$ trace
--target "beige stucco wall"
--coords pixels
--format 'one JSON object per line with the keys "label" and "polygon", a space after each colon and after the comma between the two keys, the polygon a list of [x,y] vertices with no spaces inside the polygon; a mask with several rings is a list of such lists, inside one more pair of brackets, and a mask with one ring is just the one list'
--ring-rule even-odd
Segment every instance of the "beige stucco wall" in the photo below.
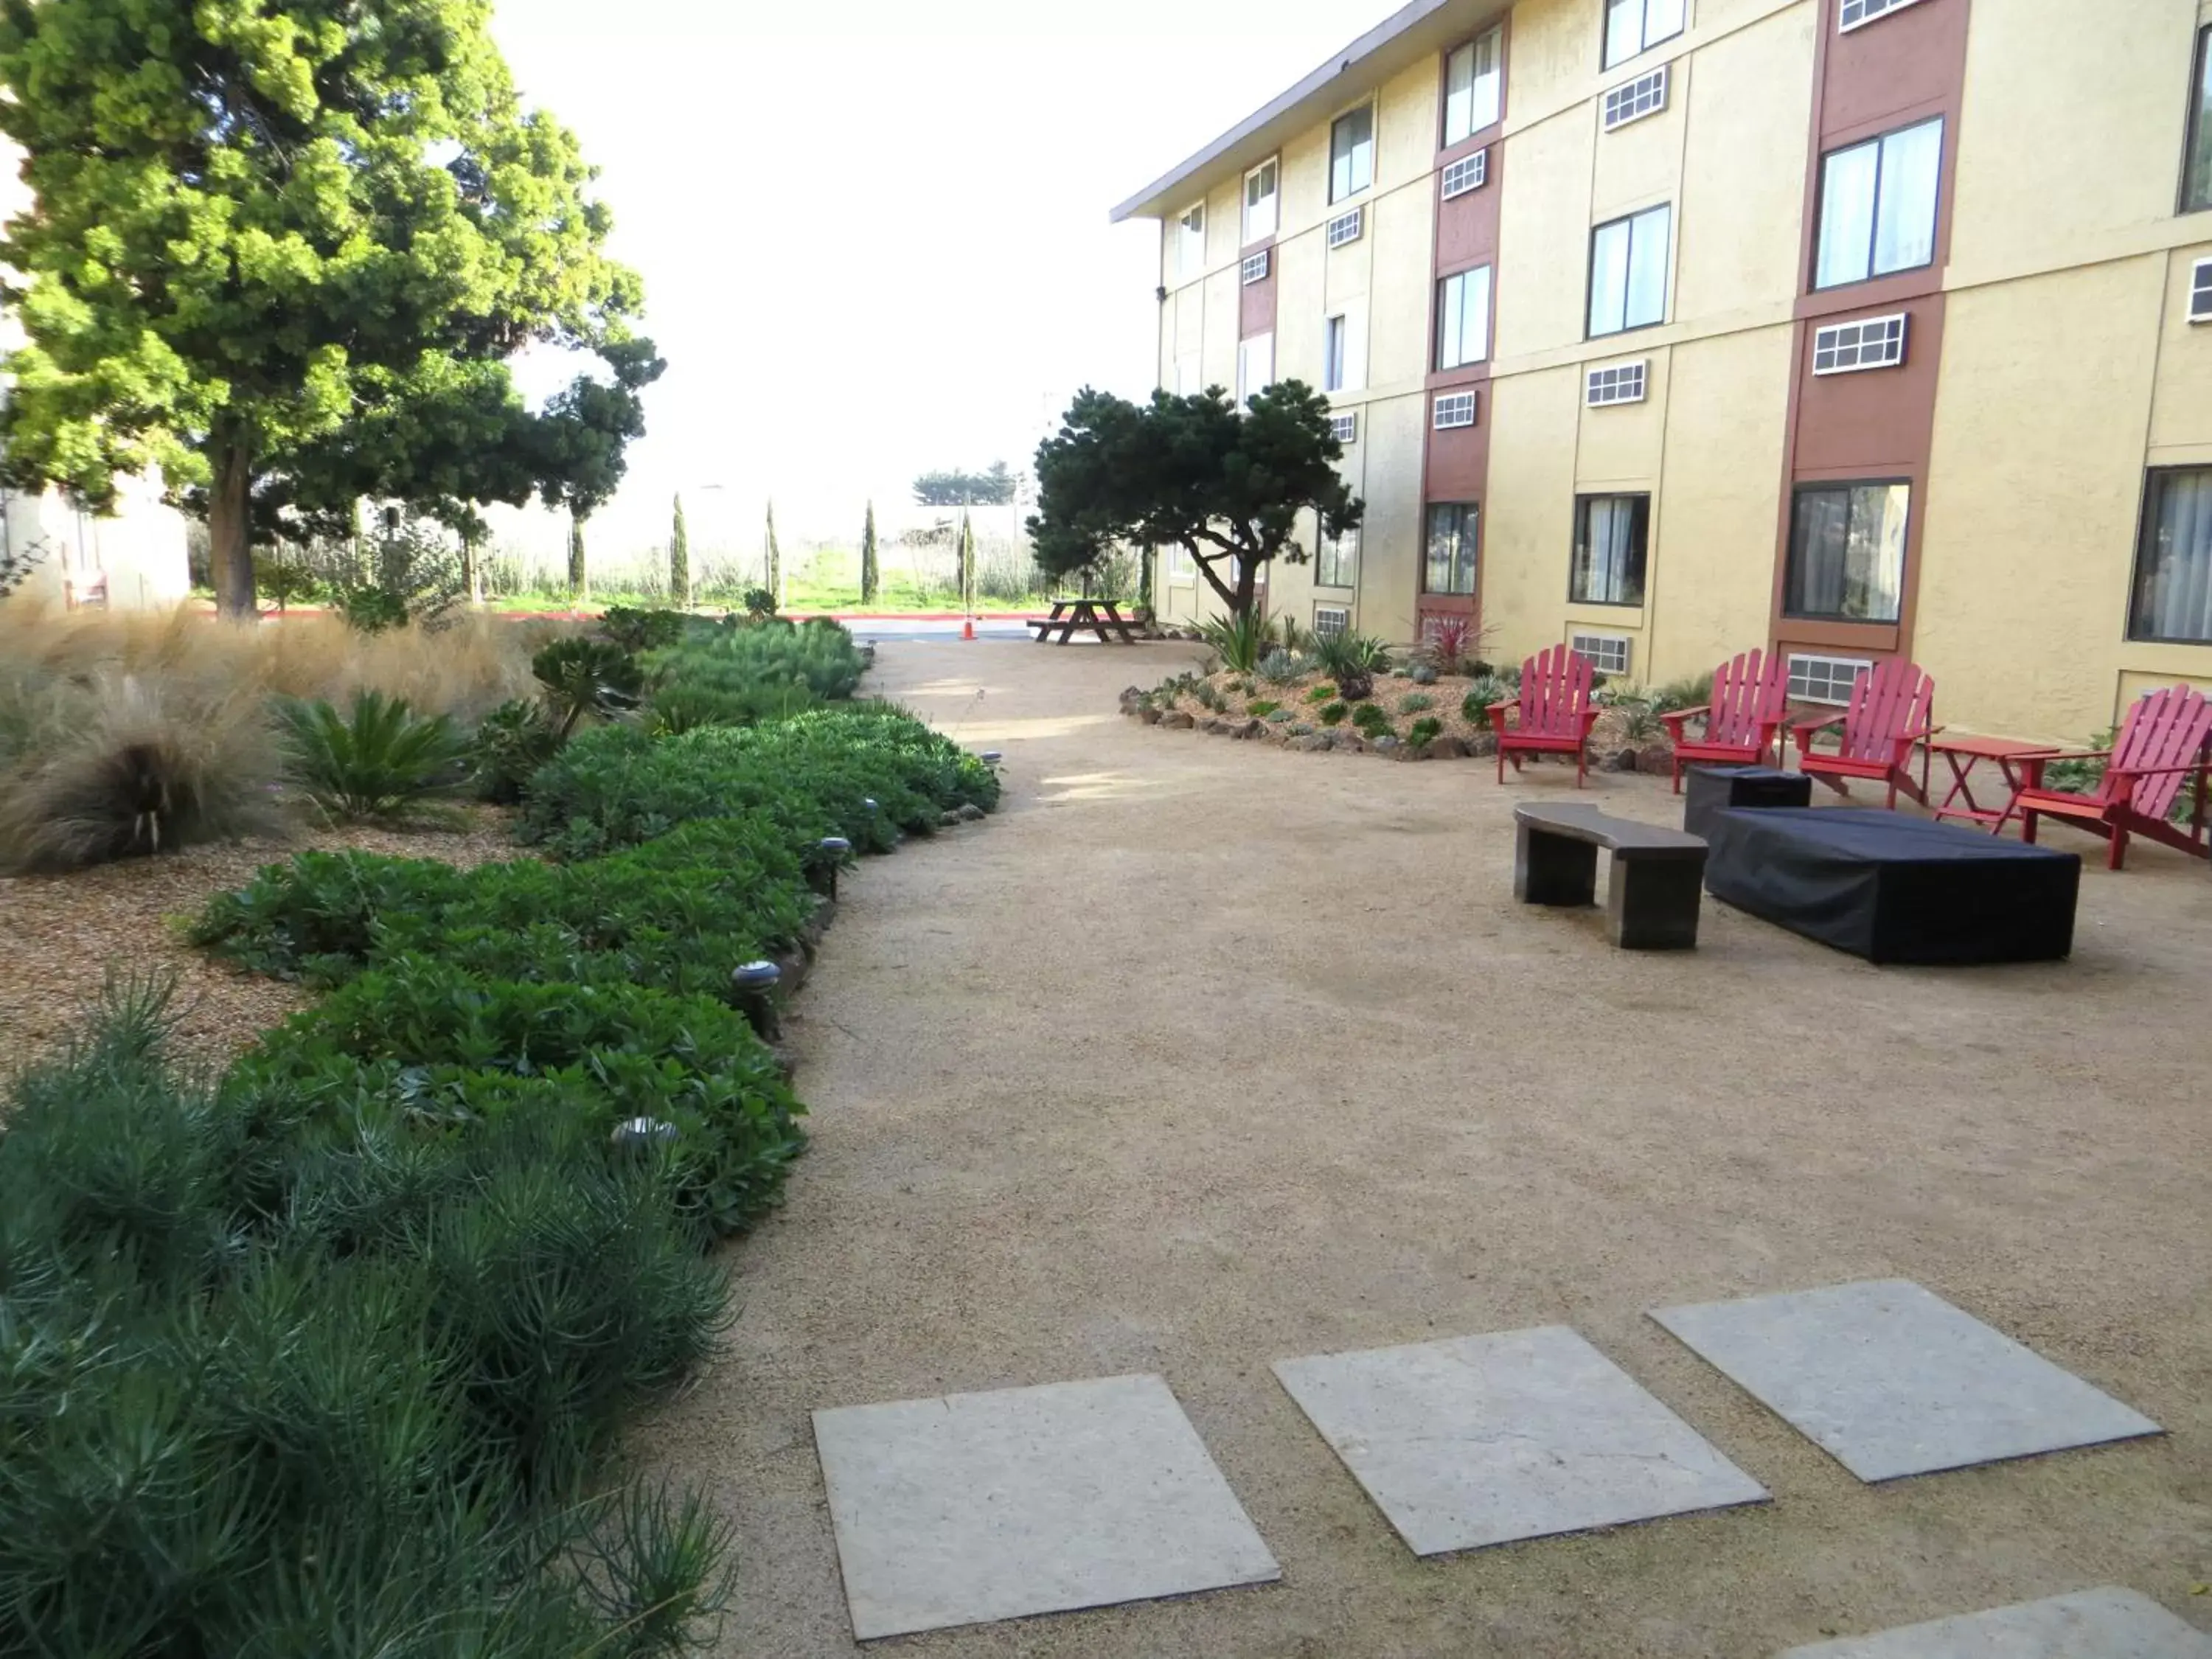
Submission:
{"label": "beige stucco wall", "polygon": [[1399,641],[1411,641],[1414,634],[1414,606],[1422,536],[1421,479],[1426,432],[1426,398],[1418,392],[1370,402],[1363,419],[1363,490],[1368,514],[1362,534],[1358,623],[1362,632]]}
{"label": "beige stucco wall", "polygon": [[1484,530],[1484,620],[1488,630],[1487,648],[1501,660],[1517,660],[1559,639],[1568,586],[1577,450],[1574,441],[1583,383],[1578,366],[1520,374],[1492,384],[1488,412],[1492,423]]}
{"label": "beige stucco wall", "polygon": [[[1677,210],[1675,318],[1709,319],[1770,302],[1795,291],[1801,249],[1805,177],[1803,134],[1809,131],[1815,12],[1812,0],[1804,0],[1721,38],[1696,55],[1686,107],[1686,145]],[[1716,0],[1702,0],[1699,21],[1716,8]]]}
{"label": "beige stucco wall", "polygon": [[1496,307],[1496,354],[1502,359],[1578,342],[1583,337],[1595,122],[1586,112],[1559,117],[1505,138],[1505,185],[1501,204]]}

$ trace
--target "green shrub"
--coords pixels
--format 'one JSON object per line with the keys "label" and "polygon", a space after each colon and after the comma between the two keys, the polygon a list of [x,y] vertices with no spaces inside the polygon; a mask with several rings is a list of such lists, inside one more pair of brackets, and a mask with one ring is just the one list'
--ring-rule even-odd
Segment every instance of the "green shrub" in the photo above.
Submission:
{"label": "green shrub", "polygon": [[645,688],[645,673],[636,656],[609,641],[569,637],[552,642],[534,653],[531,666],[542,688],[548,713],[561,741],[565,742],[586,717],[610,721],[636,708]]}
{"label": "green shrub", "polygon": [[1340,702],[1332,702],[1323,706],[1319,711],[1317,717],[1322,725],[1332,727],[1342,722],[1346,717],[1348,711],[1347,705]]}
{"label": "green shrub", "polygon": [[471,774],[478,795],[489,801],[507,805],[519,801],[530,776],[559,750],[562,737],[542,701],[517,700],[501,704],[486,714],[471,739],[468,757]]}
{"label": "green shrub", "polygon": [[756,620],[764,620],[775,617],[778,608],[774,591],[767,587],[757,586],[746,589],[741,599],[748,617]]}
{"label": "green shrub", "polygon": [[1290,723],[1295,717],[1293,711],[1290,708],[1279,707],[1272,711],[1265,717],[1270,724],[1282,725]]}
{"label": "green shrub", "polygon": [[646,661],[655,684],[650,701],[652,723],[658,731],[677,734],[706,725],[742,726],[786,718],[823,702],[848,699],[856,690],[865,668],[864,658],[848,632],[831,620],[816,619],[800,626],[774,620],[742,627],[694,626],[678,644],[652,653]]}
{"label": "green shrub", "polygon": [[343,718],[327,702],[289,702],[279,706],[287,732],[289,774],[326,814],[343,821],[404,817],[430,800],[453,793],[465,781],[466,745],[448,716],[417,717],[404,699],[390,698],[370,688],[356,694],[349,714]]}
{"label": "green shrub", "polygon": [[1370,737],[1389,733],[1395,730],[1389,716],[1377,704],[1364,702],[1354,708],[1352,714],[1353,724],[1364,733]]}
{"label": "green shrub", "polygon": [[673,643],[684,635],[689,619],[684,611],[670,609],[641,609],[612,605],[605,611],[599,621],[599,631],[609,641],[625,652],[635,653]]}
{"label": "green shrub", "polygon": [[1711,694],[1711,677],[1692,675],[1653,688],[1647,700],[1651,709],[1657,714],[1673,713],[1708,704]]}
{"label": "green shrub", "polygon": [[1255,718],[1264,718],[1275,712],[1281,705],[1273,700],[1261,699],[1250,702],[1247,706],[1246,712],[1249,716]]}
{"label": "green shrub", "polygon": [[405,597],[375,585],[349,585],[337,589],[334,606],[349,628],[366,634],[379,633],[404,626],[410,619]]}
{"label": "green shrub", "polygon": [[1324,703],[1337,700],[1337,688],[1334,684],[1324,682],[1311,687],[1304,695],[1304,701],[1311,703]]}
{"label": "green shrub", "polygon": [[1443,728],[1443,722],[1431,715],[1416,720],[1408,730],[1406,741],[1416,747],[1425,745],[1441,734]]}
{"label": "green shrub", "polygon": [[1268,652],[1260,661],[1257,670],[1258,677],[1273,685],[1286,685],[1302,677],[1310,669],[1306,659],[1296,651],[1278,647]]}
{"label": "green shrub", "polygon": [[1423,713],[1434,707],[1434,698],[1425,693],[1416,692],[1408,694],[1400,699],[1398,708],[1401,714],[1415,714]]}

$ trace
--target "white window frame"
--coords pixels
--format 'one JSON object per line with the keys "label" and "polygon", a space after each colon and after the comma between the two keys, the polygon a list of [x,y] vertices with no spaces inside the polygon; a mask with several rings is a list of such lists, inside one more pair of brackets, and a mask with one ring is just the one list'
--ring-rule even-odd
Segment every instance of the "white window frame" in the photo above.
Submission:
{"label": "white window frame", "polygon": [[1314,609],[1314,632],[1317,636],[1332,637],[1343,634],[1350,627],[1351,613],[1349,606],[1316,605]]}
{"label": "white window frame", "polygon": [[[1587,272],[1586,338],[1597,339],[1665,323],[1670,301],[1672,256],[1672,203],[1664,203],[1601,223],[1592,228]],[[1596,317],[1600,239],[1618,227],[1625,227],[1619,285],[1621,300],[1621,321],[1601,329]],[[1659,268],[1659,304],[1656,316],[1632,317],[1630,303],[1639,252],[1648,246],[1646,227],[1655,222],[1663,227],[1663,243],[1656,256]]]}
{"label": "white window frame", "polygon": [[1364,233],[1364,209],[1362,204],[1328,221],[1325,237],[1327,247],[1333,250],[1358,240]]}
{"label": "white window frame", "polygon": [[[1335,591],[1357,590],[1360,533],[1357,527],[1333,538],[1317,522],[1314,586]],[[1330,581],[1324,580],[1325,574],[1347,575],[1350,580]]]}
{"label": "white window frame", "polygon": [[[1178,277],[1188,279],[1202,273],[1206,265],[1206,204],[1202,200],[1185,209],[1176,218],[1176,268]],[[1194,216],[1197,221],[1195,227],[1190,222]]]}
{"label": "white window frame", "polygon": [[1592,368],[1586,372],[1586,407],[1598,408],[1641,403],[1648,398],[1648,358],[1639,360]]}
{"label": "white window frame", "polygon": [[1188,549],[1180,544],[1174,544],[1169,548],[1168,578],[1171,585],[1193,585],[1196,580],[1196,561]]}
{"label": "white window frame", "polygon": [[[1370,99],[1340,112],[1330,122],[1328,159],[1328,200],[1331,205],[1362,196],[1374,186],[1378,148],[1379,106],[1376,100]],[[1367,133],[1364,146],[1354,145],[1347,155],[1347,179],[1340,190],[1337,173],[1336,135],[1340,127],[1364,112],[1367,118]],[[1363,147],[1365,159],[1365,177],[1358,177],[1358,156]]]}
{"label": "white window frame", "polygon": [[[1658,45],[1678,37],[1687,28],[1688,0],[1604,0],[1600,19],[1601,70],[1611,70]],[[1613,22],[1616,14],[1626,15],[1626,9],[1632,9],[1637,18],[1634,43],[1615,52]]]}
{"label": "white window frame", "polygon": [[[1259,394],[1274,383],[1274,333],[1269,331],[1241,339],[1238,347],[1238,382],[1237,404],[1241,409],[1249,398]],[[1255,361],[1264,352],[1265,360],[1257,384],[1254,384]]]}
{"label": "white window frame", "polygon": [[1608,133],[1664,111],[1669,99],[1670,64],[1662,64],[1653,70],[1606,91],[1601,100],[1601,128]]}
{"label": "white window frame", "polygon": [[[1936,115],[1824,152],[1819,159],[1820,184],[1814,242],[1813,291],[1824,293],[1910,270],[1928,270],[1936,261],[1941,226],[1942,169],[1949,136],[1945,118]],[[1929,197],[1926,233],[1929,258],[1914,263],[1877,268],[1875,262],[1882,235],[1884,195],[1890,181],[1887,146],[1893,141],[1932,128],[1936,131],[1935,180]],[[1832,167],[1840,159],[1870,149],[1875,153],[1875,173],[1866,224],[1865,249],[1868,257],[1862,274],[1823,280],[1832,223]]]}
{"label": "white window frame", "polygon": [[1917,3],[1917,0],[1842,0],[1838,10],[1838,33],[1848,33],[1879,21]]}
{"label": "white window frame", "polygon": [[1589,663],[1594,672],[1622,678],[1629,675],[1632,659],[1632,636],[1626,635],[1574,631],[1570,636],[1570,651]]}
{"label": "white window frame", "polygon": [[[1446,56],[1443,144],[1448,149],[1502,119],[1504,100],[1503,25],[1497,25],[1453,49]],[[1468,84],[1455,92],[1452,80],[1463,55],[1467,64]],[[1455,111],[1454,100],[1464,97],[1464,111]],[[1480,67],[1487,46],[1488,69]]]}
{"label": "white window frame", "polygon": [[2192,264],[2187,320],[2191,325],[2212,324],[2212,258],[2199,258]]}
{"label": "white window frame", "polygon": [[1462,391],[1438,393],[1432,402],[1432,430],[1447,430],[1474,427],[1478,423],[1479,394],[1474,388]]}
{"label": "white window frame", "polygon": [[[1787,655],[1787,696],[1791,701],[1838,706],[1847,704],[1858,676],[1873,669],[1872,659],[1816,653],[1791,653]],[[1838,670],[1848,671],[1842,675],[1840,691],[1837,690]],[[1808,671],[1817,665],[1821,672],[1816,676]]]}
{"label": "white window frame", "polygon": [[1441,373],[1487,362],[1490,315],[1494,276],[1492,266],[1484,264],[1443,276],[1437,284],[1437,315],[1435,367]]}
{"label": "white window frame", "polygon": [[[1243,245],[1247,246],[1274,235],[1279,228],[1280,191],[1279,158],[1273,155],[1244,173],[1240,199]],[[1264,177],[1266,182],[1265,195],[1255,204],[1253,186]]]}
{"label": "white window frame", "polygon": [[1488,146],[1447,164],[1442,171],[1442,199],[1449,200],[1482,187],[1486,182]]}
{"label": "white window frame", "polygon": [[1267,280],[1272,270],[1271,247],[1262,247],[1243,258],[1240,264],[1240,282],[1243,286],[1255,285]]}
{"label": "white window frame", "polygon": [[1348,446],[1358,443],[1358,414],[1357,410],[1332,413],[1329,418],[1333,435],[1340,444]]}
{"label": "white window frame", "polygon": [[1901,312],[1821,325],[1815,329],[1813,372],[1817,377],[1900,367],[1906,359],[1909,313]]}
{"label": "white window frame", "polygon": [[1345,374],[1348,349],[1349,317],[1340,313],[1324,318],[1322,389],[1325,392],[1338,392],[1346,389]]}

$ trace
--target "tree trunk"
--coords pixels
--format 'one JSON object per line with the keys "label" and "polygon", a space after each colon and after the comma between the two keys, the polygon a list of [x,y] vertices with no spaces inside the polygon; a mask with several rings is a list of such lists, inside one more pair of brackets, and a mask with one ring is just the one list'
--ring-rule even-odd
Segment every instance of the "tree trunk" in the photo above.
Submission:
{"label": "tree trunk", "polygon": [[258,612],[251,542],[250,500],[252,456],[244,439],[233,436],[222,441],[214,459],[214,477],[209,501],[210,578],[220,614],[237,620],[258,619]]}
{"label": "tree trunk", "polygon": [[471,536],[464,536],[462,541],[463,569],[468,603],[472,607],[481,607],[483,602],[483,574],[477,541]]}

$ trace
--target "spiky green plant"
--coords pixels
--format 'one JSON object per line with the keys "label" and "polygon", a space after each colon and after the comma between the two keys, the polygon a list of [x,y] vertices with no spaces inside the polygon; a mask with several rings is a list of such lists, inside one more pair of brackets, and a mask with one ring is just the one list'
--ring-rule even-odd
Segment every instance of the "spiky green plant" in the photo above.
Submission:
{"label": "spiky green plant", "polygon": [[572,637],[555,641],[534,653],[532,664],[561,740],[565,741],[585,719],[611,720],[635,709],[645,690],[645,672],[635,654],[609,641]]}
{"label": "spiky green plant", "polygon": [[1240,614],[1208,619],[1200,623],[1200,641],[1214,653],[1222,669],[1238,674],[1257,672],[1277,647],[1273,625],[1252,611]]}
{"label": "spiky green plant", "polygon": [[466,744],[448,716],[419,717],[401,700],[365,689],[356,693],[349,714],[343,716],[328,702],[289,702],[279,706],[287,734],[288,774],[325,813],[340,821],[400,817],[453,792],[464,782]]}

